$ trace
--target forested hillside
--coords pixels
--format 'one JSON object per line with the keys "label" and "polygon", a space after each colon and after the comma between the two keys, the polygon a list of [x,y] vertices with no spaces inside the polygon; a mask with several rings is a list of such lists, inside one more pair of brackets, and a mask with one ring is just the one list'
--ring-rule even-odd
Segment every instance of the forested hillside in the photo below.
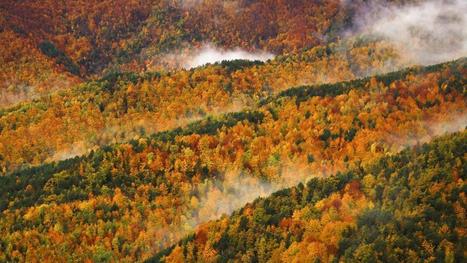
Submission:
{"label": "forested hillside", "polygon": [[42,54],[32,41],[24,36],[22,37],[15,33],[10,31],[0,31],[0,107],[10,106],[16,103],[38,97],[45,94],[58,90],[71,87],[80,82],[79,78],[71,74],[66,72],[61,68],[56,66],[55,61]]}
{"label": "forested hillside", "polygon": [[326,178],[314,178],[303,184],[276,192],[269,197],[258,199],[227,217],[200,225],[194,234],[148,260],[148,262],[225,262],[229,260],[241,262],[342,262],[462,262],[466,260],[465,249],[467,244],[465,211],[467,207],[465,180],[467,175],[466,166],[467,132],[463,131],[404,151],[396,155],[383,158],[368,165]]}
{"label": "forested hillside", "polygon": [[[201,46],[208,44],[223,49],[240,48],[250,51],[267,51],[275,55],[296,54],[319,45],[331,43],[338,39],[341,33],[352,26],[368,3],[358,0],[345,3],[340,0],[322,1],[302,1],[263,0],[257,1],[236,0],[230,1],[168,0],[110,0],[100,1],[11,0],[0,2],[0,87],[0,94],[7,94],[0,101],[0,105],[8,105],[59,89],[70,89],[76,81],[100,78],[111,71],[140,72],[176,67],[180,62],[172,58],[175,53],[181,60]],[[415,1],[392,1],[386,1],[395,4]]]}
{"label": "forested hillside", "polygon": [[467,14],[467,1],[455,0],[70,0],[0,0],[0,262],[443,262],[466,262],[466,229],[467,88]]}
{"label": "forested hillside", "polygon": [[293,86],[308,84],[329,83],[357,78],[373,73],[379,73],[400,67],[403,63],[396,50],[387,42],[364,39],[357,39],[313,48],[298,55],[282,56],[266,63],[259,62],[237,61],[225,62],[189,70],[181,70],[173,72],[110,73],[101,79],[84,83],[73,88],[38,98],[32,102],[19,104],[9,108],[0,109],[0,174],[22,166],[37,165],[45,161],[59,160],[87,153],[90,149],[110,143],[125,141],[142,135],[174,128],[207,116],[254,107],[259,100]]}
{"label": "forested hillside", "polygon": [[[249,49],[263,48],[280,54],[284,50],[290,51],[313,46],[323,42],[327,34],[336,33],[331,31],[341,29],[346,19],[351,20],[350,10],[345,10],[338,0],[318,2],[265,0],[261,1],[159,1],[144,0],[122,1],[61,1],[39,0],[19,1],[2,1],[1,7],[3,18],[2,24],[4,29],[27,35],[39,45],[46,44],[58,48],[83,73],[95,73],[107,67],[110,62],[127,63],[133,61],[138,64],[145,63],[144,59],[149,57],[149,53],[156,55],[183,47],[194,46],[207,42],[226,47],[243,47]],[[245,26],[255,24],[254,28]]]}
{"label": "forested hillside", "polygon": [[[465,58],[453,62],[427,67],[420,67],[353,81],[289,89],[260,102],[256,109],[205,119],[180,128],[97,149],[84,156],[21,170],[0,177],[2,215],[0,222],[2,237],[3,259],[25,261],[36,259],[53,261],[80,260],[114,260],[131,261],[145,259],[186,235],[199,223],[228,212],[255,198],[260,190],[266,194],[314,176],[324,176],[356,167],[365,167],[379,157],[395,153],[405,146],[425,141],[446,131],[460,129],[465,123]],[[249,193],[242,190],[245,184],[257,190]]]}

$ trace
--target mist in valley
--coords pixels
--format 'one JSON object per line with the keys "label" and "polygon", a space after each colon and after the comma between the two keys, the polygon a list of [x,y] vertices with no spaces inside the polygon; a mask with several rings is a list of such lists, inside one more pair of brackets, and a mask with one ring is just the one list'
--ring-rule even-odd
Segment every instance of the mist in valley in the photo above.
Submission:
{"label": "mist in valley", "polygon": [[[362,7],[357,13],[354,23],[354,28],[345,32],[344,37],[363,34],[369,34],[379,36],[392,42],[400,49],[401,55],[406,57],[415,64],[427,65],[456,59],[467,55],[467,1],[459,0],[431,0],[398,6],[391,4],[386,1],[374,1]],[[343,1],[344,6],[350,3],[348,1]]]}

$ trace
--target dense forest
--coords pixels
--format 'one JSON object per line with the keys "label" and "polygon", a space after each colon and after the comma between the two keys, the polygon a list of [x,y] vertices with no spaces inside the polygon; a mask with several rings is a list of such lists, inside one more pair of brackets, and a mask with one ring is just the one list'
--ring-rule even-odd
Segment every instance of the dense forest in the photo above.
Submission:
{"label": "dense forest", "polygon": [[[300,182],[311,176],[329,176],[336,172],[367,166],[379,157],[398,152],[405,146],[426,141],[446,130],[445,126],[455,126],[459,118],[465,118],[465,58],[453,62],[426,67],[411,68],[389,74],[333,84],[292,88],[260,102],[256,109],[214,117],[209,117],[182,128],[139,137],[128,142],[111,145],[96,149],[84,156],[16,171],[0,177],[2,217],[0,221],[5,260],[29,261],[34,258],[50,261],[117,259],[127,261],[141,260],[188,234],[198,222],[215,218],[228,210],[217,207],[217,201],[237,195],[238,187],[246,181],[254,185],[271,184],[269,191]],[[238,197],[239,204],[228,204],[235,208],[243,203],[243,199]]]}
{"label": "dense forest", "polygon": [[[15,1],[3,1],[1,5],[3,30],[13,32],[20,36],[27,35],[40,47],[46,45],[59,50],[64,56],[54,56],[66,70],[75,74],[97,73],[112,63],[131,64],[149,63],[144,59],[175,49],[197,45],[208,42],[225,47],[243,47],[248,49],[265,48],[278,53],[310,47],[323,42],[326,35],[332,35],[336,30],[343,29],[345,20],[352,20],[352,10],[356,8],[351,6],[344,8],[338,0],[316,2],[271,0],[257,1],[195,1],[139,0],[125,1],[121,0],[91,1],[61,1],[39,0]],[[51,56],[50,49],[42,49],[46,55]],[[251,29],[243,25],[255,24],[255,29]]]}
{"label": "dense forest", "polygon": [[0,1],[0,262],[436,262],[466,262],[466,208],[467,108],[467,16],[461,12],[467,8],[463,0],[328,0],[6,0]]}
{"label": "dense forest", "polygon": [[382,158],[370,164],[325,178],[313,178],[306,183],[279,191],[266,198],[260,198],[238,210],[229,217],[225,216],[218,220],[200,225],[194,234],[147,260],[147,262],[225,262],[232,260],[239,262],[322,262],[464,262],[467,242],[465,231],[467,224],[465,211],[467,204],[465,182],[467,173],[466,168],[467,131],[458,133],[440,138],[428,144],[419,145],[395,155]]}
{"label": "dense forest", "polygon": [[90,149],[111,143],[125,141],[142,135],[174,128],[207,116],[254,107],[259,100],[293,86],[347,80],[365,76],[372,73],[380,73],[399,67],[402,63],[393,47],[385,42],[361,39],[316,47],[298,55],[282,56],[266,63],[238,61],[225,62],[189,70],[182,70],[174,72],[110,73],[95,81],[90,81],[69,89],[43,96],[37,99],[0,110],[0,174],[25,165],[36,165],[46,161],[58,160],[87,153]]}
{"label": "dense forest", "polygon": [[[165,70],[179,65],[167,54],[177,54],[183,58],[207,43],[223,49],[240,48],[251,51],[266,50],[276,55],[299,54],[303,51],[316,46],[334,42],[340,38],[339,34],[352,26],[368,2],[362,0],[350,1],[343,5],[341,0],[321,1],[303,1],[263,0],[257,1],[235,0],[230,1],[168,0],[110,0],[100,1],[10,0],[0,2],[0,92],[0,105],[9,105],[57,90],[70,88],[77,82],[99,78],[114,71],[137,72]],[[398,1],[390,0],[395,4],[415,1],[408,0]],[[256,27],[246,26],[252,24]]]}

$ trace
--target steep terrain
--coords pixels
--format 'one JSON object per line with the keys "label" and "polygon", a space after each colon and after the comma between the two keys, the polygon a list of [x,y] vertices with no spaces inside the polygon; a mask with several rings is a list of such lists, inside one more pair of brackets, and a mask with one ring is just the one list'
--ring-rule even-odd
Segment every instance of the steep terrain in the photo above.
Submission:
{"label": "steep terrain", "polygon": [[0,2],[0,262],[233,262],[464,262],[466,257],[466,189],[467,65],[467,2],[460,0],[328,0],[5,0]]}
{"label": "steep terrain", "polygon": [[177,127],[208,115],[214,115],[254,107],[260,99],[279,92],[291,86],[341,81],[387,71],[402,66],[403,61],[391,45],[383,41],[358,39],[314,48],[297,55],[282,56],[265,63],[259,62],[235,61],[206,66],[190,70],[181,70],[167,73],[161,72],[147,72],[142,74],[128,73],[112,73],[96,81],[89,81],[73,88],[38,98],[32,102],[19,104],[11,108],[0,109],[0,173],[6,173],[21,166],[34,165],[47,161],[64,159],[86,153],[91,149],[113,142],[126,141],[135,137]]}
{"label": "steep terrain", "polygon": [[188,234],[197,224],[230,212],[261,194],[267,194],[315,176],[324,176],[355,167],[365,167],[379,157],[395,153],[405,146],[429,140],[439,134],[460,129],[465,126],[465,62],[465,58],[454,62],[427,67],[413,68],[384,75],[346,82],[289,89],[259,103],[256,109],[202,120],[191,124],[186,128],[173,130],[98,149],[85,156],[22,170],[0,177],[2,217],[0,221],[4,259],[26,261],[37,259],[54,261],[114,259],[129,261],[144,259]]}
{"label": "steep terrain", "polygon": [[[139,54],[158,55],[184,46],[195,46],[208,42],[227,48],[238,47],[249,49],[261,48],[280,53],[284,50],[294,50],[313,46],[322,42],[333,25],[337,30],[347,15],[339,0],[311,3],[307,1],[278,1],[274,0],[254,1],[163,1],[138,0],[128,1],[60,1],[40,0],[18,1],[3,1],[1,6],[4,16],[4,27],[29,35],[38,44],[47,41],[60,49],[76,64],[81,66],[82,73],[95,73],[107,67],[109,62],[127,62],[137,59]],[[254,24],[255,28],[244,26]]]}
{"label": "steep terrain", "polygon": [[[78,80],[85,80],[98,78],[111,71],[140,72],[148,70],[157,70],[178,67],[187,56],[206,44],[222,49],[243,49],[249,51],[262,50],[278,55],[299,53],[303,50],[338,39],[341,33],[352,27],[368,3],[364,1],[303,1],[263,0],[257,1],[235,0],[231,1],[167,0],[116,0],[94,1],[13,0],[0,2],[0,43],[9,45],[0,52],[0,59],[13,62],[1,66],[0,92],[7,90],[9,99],[0,99],[0,105],[29,99],[38,92],[43,94],[58,89],[67,89],[74,86],[65,81],[30,83],[34,81],[59,79],[50,73],[58,74],[63,78]],[[391,3],[410,2],[415,1],[386,1]],[[22,73],[19,77],[15,72],[19,67]],[[35,90],[25,92],[24,87]],[[28,66],[21,67],[25,61]]]}
{"label": "steep terrain", "polygon": [[54,60],[41,53],[41,52],[30,39],[8,30],[0,31],[0,107],[5,107],[13,105],[19,102],[40,96],[58,90],[71,87],[80,82],[79,78],[65,71],[63,67],[57,66]]}
{"label": "steep terrain", "polygon": [[230,259],[239,262],[339,262],[434,262],[465,262],[465,248],[467,240],[465,232],[467,225],[465,210],[467,205],[465,183],[467,173],[466,166],[467,132],[463,131],[402,152],[396,155],[383,158],[371,164],[326,178],[316,178],[297,186],[279,191],[266,198],[258,199],[227,217],[199,226],[195,234],[153,257],[147,262],[225,262]]}

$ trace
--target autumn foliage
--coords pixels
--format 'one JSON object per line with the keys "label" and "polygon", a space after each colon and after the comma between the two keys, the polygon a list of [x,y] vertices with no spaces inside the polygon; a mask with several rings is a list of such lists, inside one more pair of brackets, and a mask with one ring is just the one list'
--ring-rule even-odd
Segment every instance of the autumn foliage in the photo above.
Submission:
{"label": "autumn foliage", "polygon": [[[355,36],[343,39],[372,1],[242,0],[221,1],[215,0],[8,0],[0,2],[0,262],[285,262],[464,262],[466,242],[466,135],[466,57],[432,66],[415,66],[393,43],[376,36]],[[265,61],[231,60],[185,69],[177,59],[185,59],[206,45],[226,50],[240,48],[246,52],[263,51],[272,53],[275,58]],[[411,0],[386,0],[394,6]]]}
{"label": "autumn foliage", "polygon": [[[259,104],[256,110],[209,118],[190,124],[184,129],[176,129],[97,149],[87,155],[14,172],[0,178],[2,187],[1,207],[3,216],[0,222],[5,250],[4,258],[25,261],[35,258],[53,261],[115,259],[133,261],[147,258],[190,233],[195,223],[216,203],[209,200],[220,200],[224,193],[222,189],[233,189],[226,177],[234,170],[242,172],[232,176],[247,176],[268,182],[298,182],[312,175],[331,175],[336,172],[368,166],[378,158],[396,153],[405,145],[421,143],[440,133],[432,123],[449,122],[465,114],[465,101],[462,94],[465,71],[465,59],[454,62],[423,68],[414,68],[384,75],[330,85],[302,87],[285,91]],[[280,213],[265,211],[251,212],[258,225],[274,222],[290,235],[298,235],[306,239],[290,239],[281,247],[271,247],[264,240],[264,258],[269,257],[272,249],[286,258],[309,245],[301,242],[313,242],[313,250],[306,250],[310,257],[318,256],[327,259],[339,252],[340,242],[361,212],[372,207],[367,204],[368,196],[361,194],[361,184],[349,182],[348,187],[326,199],[322,196],[315,201],[325,199],[313,207],[323,214],[311,222],[305,221],[307,210],[297,211],[296,217],[281,222],[281,213],[291,216],[292,206]],[[222,231],[230,224],[226,221],[218,230],[216,238],[202,234],[197,242],[203,243],[208,238],[217,244],[198,251],[209,258],[236,257],[236,251],[227,251],[231,240]],[[321,234],[312,229],[302,232],[302,223],[328,231]],[[284,196],[293,196],[298,203],[304,194],[291,192]],[[302,173],[286,172],[290,167]],[[241,224],[248,229],[250,219]],[[40,242],[48,242],[47,248],[40,246]],[[328,217],[334,218],[331,224]]]}

